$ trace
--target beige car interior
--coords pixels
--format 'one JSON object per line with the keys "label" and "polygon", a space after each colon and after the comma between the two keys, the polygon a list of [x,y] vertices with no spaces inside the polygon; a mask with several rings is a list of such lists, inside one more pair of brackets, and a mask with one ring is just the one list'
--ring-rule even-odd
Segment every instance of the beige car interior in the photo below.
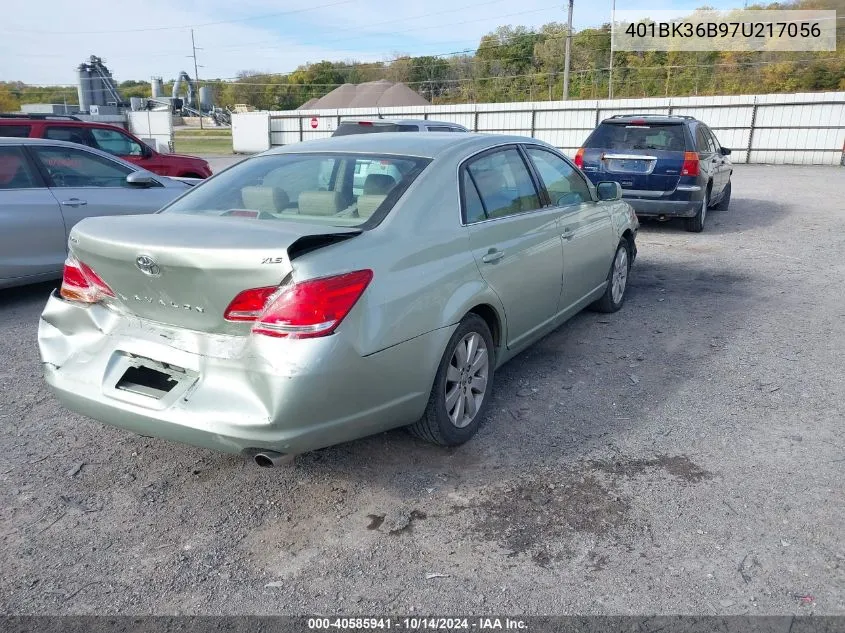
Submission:
{"label": "beige car interior", "polygon": [[303,191],[299,196],[298,203],[299,213],[303,215],[323,216],[334,215],[340,212],[347,206],[344,202],[342,193],[338,191]]}
{"label": "beige car interior", "polygon": [[246,186],[241,189],[241,196],[243,204],[245,208],[264,212],[275,213],[281,213],[289,203],[289,199],[287,194],[283,189],[266,186]]}
{"label": "beige car interior", "polygon": [[364,218],[369,218],[383,202],[392,188],[397,184],[395,180],[392,176],[385,174],[371,174],[366,177],[363,188],[363,193],[358,197],[357,206],[357,212],[359,217]]}

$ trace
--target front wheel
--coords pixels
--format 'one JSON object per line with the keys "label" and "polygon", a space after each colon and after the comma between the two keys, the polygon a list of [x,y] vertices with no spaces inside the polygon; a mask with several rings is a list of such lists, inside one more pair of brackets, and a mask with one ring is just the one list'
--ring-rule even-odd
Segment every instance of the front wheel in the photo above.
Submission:
{"label": "front wheel", "polygon": [[591,308],[599,312],[610,313],[618,311],[623,306],[629,271],[631,266],[630,248],[627,240],[623,239],[618,246],[607,279],[607,284],[604,295],[597,301],[591,305]]}
{"label": "front wheel", "polygon": [[411,432],[422,439],[443,446],[454,446],[464,443],[474,435],[479,427],[489,404],[493,380],[495,349],[490,329],[482,318],[472,313],[465,316],[450,339],[440,363],[426,410],[422,418],[408,428]]}

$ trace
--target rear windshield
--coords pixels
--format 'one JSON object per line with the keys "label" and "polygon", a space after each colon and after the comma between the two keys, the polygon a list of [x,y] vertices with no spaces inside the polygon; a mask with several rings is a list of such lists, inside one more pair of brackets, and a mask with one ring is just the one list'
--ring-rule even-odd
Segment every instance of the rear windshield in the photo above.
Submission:
{"label": "rear windshield", "polygon": [[637,150],[653,150],[684,151],[686,146],[684,132],[684,126],[680,124],[670,124],[650,123],[646,125],[635,125],[620,123],[601,123],[597,129],[592,133],[585,144],[586,148],[594,148],[616,150],[632,149]]}
{"label": "rear windshield", "polygon": [[0,136],[5,137],[16,137],[25,138],[29,136],[31,126],[27,125],[0,125]]}
{"label": "rear windshield", "polygon": [[340,136],[358,134],[390,132],[415,132],[419,131],[418,126],[414,125],[397,124],[389,123],[371,123],[367,122],[363,123],[355,122],[341,122],[335,131],[331,136]]}
{"label": "rear windshield", "polygon": [[161,213],[225,216],[289,222],[303,222],[348,227],[361,225],[373,218],[377,221],[389,212],[407,188],[431,160],[417,157],[335,153],[296,154],[292,153],[261,156],[246,160],[205,182],[163,209]]}

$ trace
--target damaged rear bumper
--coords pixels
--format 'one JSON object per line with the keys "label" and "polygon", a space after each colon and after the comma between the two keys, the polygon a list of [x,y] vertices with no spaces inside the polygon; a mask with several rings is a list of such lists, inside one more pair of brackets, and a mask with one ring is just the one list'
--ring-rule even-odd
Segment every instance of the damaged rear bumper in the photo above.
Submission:
{"label": "damaged rear bumper", "polygon": [[440,355],[454,328],[440,329],[365,357],[340,332],[323,338],[292,340],[258,336],[216,335],[168,327],[131,316],[102,305],[84,306],[65,301],[52,295],[40,320],[38,340],[46,380],[57,397],[68,409],[94,419],[141,434],[231,453],[244,453],[260,449],[297,454],[411,423],[423,415]]}

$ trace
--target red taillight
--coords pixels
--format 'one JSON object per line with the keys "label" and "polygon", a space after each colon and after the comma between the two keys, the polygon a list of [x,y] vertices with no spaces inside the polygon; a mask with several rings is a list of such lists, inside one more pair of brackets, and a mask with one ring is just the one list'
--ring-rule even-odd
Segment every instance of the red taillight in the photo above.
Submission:
{"label": "red taillight", "polygon": [[311,280],[280,287],[260,288],[244,291],[235,298],[225,312],[225,319],[232,321],[255,321],[252,332],[275,337],[308,338],[324,336],[332,333],[340,324],[361,296],[374,276],[372,270],[362,270],[337,276]]}
{"label": "red taillight", "polygon": [[279,286],[273,286],[246,290],[238,294],[232,301],[224,312],[224,318],[229,321],[256,321],[263,311],[269,298],[275,293],[280,291]]}
{"label": "red taillight", "polygon": [[374,124],[370,121],[360,121],[359,120],[358,125],[365,126],[371,126]]}
{"label": "red taillight", "polygon": [[106,297],[115,297],[114,293],[111,289],[89,266],[77,260],[71,255],[65,260],[62,283],[60,290],[60,296],[65,299],[85,303],[98,303]]}
{"label": "red taillight", "polygon": [[630,121],[630,125],[645,125],[647,120],[643,119],[633,119],[631,120]]}
{"label": "red taillight", "polygon": [[583,164],[584,148],[579,148],[575,155],[574,161],[575,165],[579,168],[583,168]]}
{"label": "red taillight", "polygon": [[684,161],[681,173],[682,176],[698,176],[700,172],[699,157],[697,153],[693,152],[685,152],[684,157]]}

